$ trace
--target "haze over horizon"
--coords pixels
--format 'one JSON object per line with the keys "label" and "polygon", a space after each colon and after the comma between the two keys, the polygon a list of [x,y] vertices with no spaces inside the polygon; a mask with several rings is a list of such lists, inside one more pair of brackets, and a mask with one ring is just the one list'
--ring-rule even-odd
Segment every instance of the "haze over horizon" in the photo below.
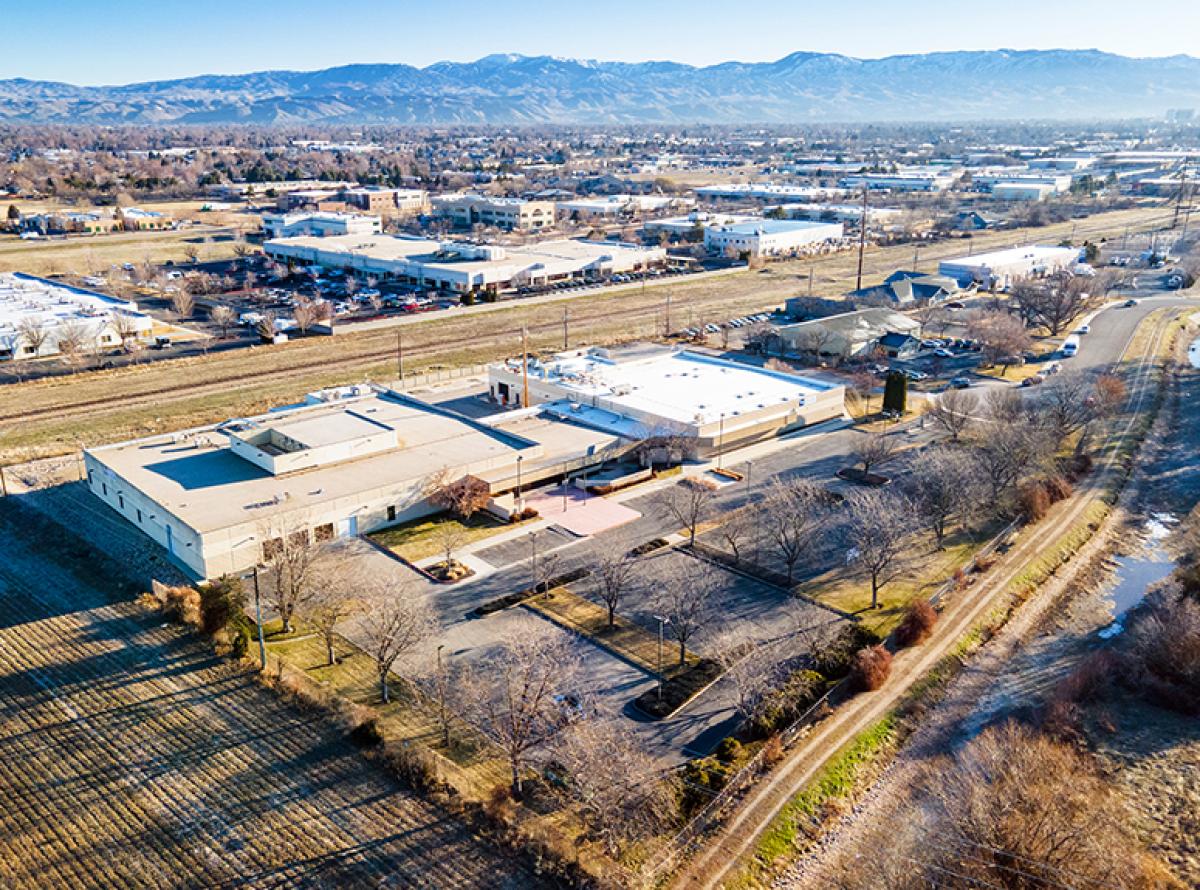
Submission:
{"label": "haze over horizon", "polygon": [[[626,0],[606,4],[602,14],[590,10],[583,25],[568,3],[559,16],[546,16],[544,4],[515,0],[501,7],[478,0],[454,0],[436,5],[397,4],[348,18],[342,9],[311,0],[247,4],[221,0],[172,8],[140,0],[124,3],[118,8],[77,0],[64,0],[51,6],[31,5],[5,10],[5,30],[11,37],[0,60],[0,78],[58,81],[86,87],[271,70],[308,71],[359,63],[402,64],[424,67],[441,61],[466,62],[497,53],[623,62],[668,61],[701,66],[732,62],[771,62],[797,51],[836,53],[863,59],[944,51],[1012,49],[1094,49],[1138,58],[1196,53],[1194,35],[1200,32],[1200,5],[1182,0],[1148,0],[1132,11],[1126,2],[1069,0],[1048,6],[1035,0],[1011,0],[1002,14],[980,23],[976,8],[946,0],[925,0],[899,9],[883,0],[864,0],[853,17],[825,4],[765,0],[754,7],[752,21],[732,28],[729,7],[711,2],[668,0],[650,6]],[[132,31],[140,37],[133,52],[120,49]],[[45,36],[55,34],[55,52],[46,52]],[[1162,27],[1129,27],[1149,21]]]}

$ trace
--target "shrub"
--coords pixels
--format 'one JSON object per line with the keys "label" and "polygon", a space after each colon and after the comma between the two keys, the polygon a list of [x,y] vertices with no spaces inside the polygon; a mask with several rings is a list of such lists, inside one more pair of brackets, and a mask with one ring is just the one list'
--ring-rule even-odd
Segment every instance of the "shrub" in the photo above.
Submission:
{"label": "shrub", "polygon": [[504,784],[498,784],[491,789],[484,803],[483,809],[486,815],[495,822],[503,824],[509,824],[515,816],[516,810],[516,805],[513,799],[510,787]]}
{"label": "shrub", "polygon": [[426,750],[414,745],[399,745],[383,743],[382,760],[391,771],[417,791],[428,792],[438,790],[443,786],[433,754]]}
{"label": "shrub", "polygon": [[974,571],[981,573],[985,572],[994,566],[997,561],[997,557],[993,554],[987,554],[977,557],[974,561]]}
{"label": "shrub", "polygon": [[903,619],[895,632],[896,643],[901,647],[907,647],[917,645],[925,641],[931,634],[939,618],[939,614],[932,604],[926,600],[916,600],[909,604]]}
{"label": "shrub", "polygon": [[352,743],[361,748],[370,748],[383,743],[383,736],[377,720],[373,718],[363,720],[352,727],[347,736]]}
{"label": "shrub", "polygon": [[1139,617],[1132,633],[1134,681],[1150,699],[1165,707],[1185,713],[1200,713],[1200,603],[1188,598],[1178,598],[1158,606],[1149,614]]}
{"label": "shrub", "polygon": [[724,788],[734,771],[728,764],[724,764],[712,757],[707,757],[687,762],[682,772],[683,786],[680,803],[684,813],[690,813],[706,804],[712,799],[712,795]]}
{"label": "shrub", "polygon": [[188,586],[179,586],[175,587],[163,587],[156,590],[155,595],[162,609],[174,619],[195,628],[201,627],[201,598],[199,593],[195,588]]}
{"label": "shrub", "polygon": [[242,616],[246,601],[246,596],[241,579],[235,576],[226,575],[202,586],[199,591],[200,601],[201,629],[206,635],[212,636]]}
{"label": "shrub", "polygon": [[792,724],[811,708],[824,692],[826,681],[824,676],[812,670],[802,670],[792,673],[780,687],[768,697],[748,727],[751,738],[765,737]]}
{"label": "shrub", "polygon": [[781,738],[778,734],[774,734],[768,737],[762,748],[762,756],[764,765],[769,768],[779,763],[783,758],[784,754],[784,750]]}
{"label": "shrub", "polygon": [[1020,487],[1018,495],[1018,505],[1023,518],[1028,522],[1036,522],[1042,519],[1048,512],[1051,505],[1051,498],[1043,481],[1033,481],[1024,484]]}
{"label": "shrub", "polygon": [[1072,495],[1073,491],[1073,486],[1070,480],[1060,475],[1050,476],[1046,481],[1046,489],[1052,503],[1064,500]]}
{"label": "shrub", "polygon": [[515,523],[536,518],[539,514],[535,508],[527,506],[521,510],[510,513],[509,521]]}
{"label": "shrub", "polygon": [[870,691],[880,688],[889,676],[893,655],[880,644],[859,649],[855,655],[852,663],[850,676],[853,687],[859,691]]}
{"label": "shrub", "polygon": [[244,658],[248,654],[251,638],[250,629],[243,624],[236,626],[231,638],[231,654],[236,659]]}
{"label": "shrub", "polygon": [[815,669],[821,674],[831,679],[839,679],[848,673],[856,652],[864,647],[871,646],[881,641],[879,636],[857,623],[845,627],[831,639],[813,647],[812,654]]}
{"label": "shrub", "polygon": [[717,759],[721,762],[727,764],[732,764],[737,760],[741,752],[742,746],[734,737],[727,737],[721,741],[714,753]]}

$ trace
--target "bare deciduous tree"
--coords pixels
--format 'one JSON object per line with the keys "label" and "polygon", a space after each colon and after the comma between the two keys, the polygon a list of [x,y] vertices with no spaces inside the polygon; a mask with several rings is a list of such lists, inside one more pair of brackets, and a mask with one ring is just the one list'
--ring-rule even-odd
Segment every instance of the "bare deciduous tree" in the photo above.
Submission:
{"label": "bare deciduous tree", "polygon": [[110,314],[110,326],[119,339],[122,349],[128,350],[130,341],[137,337],[138,331],[138,325],[133,315],[125,312],[116,311]]}
{"label": "bare deciduous tree", "polygon": [[957,442],[962,434],[968,429],[975,420],[976,413],[979,409],[979,398],[968,390],[950,389],[938,395],[935,399],[927,400],[926,415],[931,422],[950,436],[951,440]]}
{"label": "bare deciduous tree", "polygon": [[968,328],[971,337],[979,341],[983,360],[990,365],[1001,364],[1004,374],[1013,360],[1030,346],[1030,337],[1020,319],[1010,313],[999,311],[981,312],[969,321]]}
{"label": "bare deciduous tree", "polygon": [[706,564],[698,563],[676,574],[667,578],[654,598],[655,611],[667,620],[666,630],[679,644],[679,667],[686,665],[687,645],[694,637],[712,618],[712,597],[713,579],[711,570]]}
{"label": "bare deciduous tree", "polygon": [[410,586],[401,576],[393,574],[374,578],[369,585],[371,604],[362,624],[361,639],[364,647],[374,662],[380,685],[381,700],[385,703],[390,701],[389,675],[398,661],[413,654],[419,645],[433,633],[434,623],[427,606],[413,596]]}
{"label": "bare deciduous tree", "polygon": [[258,538],[261,543],[262,562],[267,568],[266,574],[268,602],[281,619],[285,633],[293,631],[292,621],[297,611],[302,610],[317,591],[315,568],[321,555],[319,544],[313,540],[304,517],[280,515],[266,519],[259,523]]}
{"label": "bare deciduous tree", "polygon": [[893,492],[868,491],[857,494],[849,503],[848,541],[853,549],[853,560],[868,577],[871,585],[871,608],[878,608],[878,593],[885,585],[900,575],[907,566],[912,537],[913,508],[906,498]]}
{"label": "bare deciduous tree", "polygon": [[1092,305],[1093,301],[1089,293],[1089,279],[1064,272],[1040,281],[1026,281],[1018,283],[1013,289],[1012,298],[1027,325],[1044,327],[1051,336],[1056,336]]}
{"label": "bare deciduous tree", "polygon": [[700,478],[687,478],[663,491],[659,501],[671,517],[683,525],[689,536],[689,545],[695,545],[697,527],[710,511],[717,485],[709,480]]}
{"label": "bare deciduous tree", "polygon": [[426,486],[427,497],[434,506],[447,511],[462,519],[467,519],[486,507],[491,498],[491,490],[487,482],[475,476],[467,475],[454,480],[449,479],[448,471],[444,469],[435,474]]}
{"label": "bare deciduous tree", "polygon": [[938,548],[942,547],[951,522],[957,519],[961,522],[978,506],[983,492],[979,484],[976,464],[962,451],[946,447],[929,447],[919,453],[914,460],[909,480],[910,496],[919,513],[935,536]]}
{"label": "bare deciduous tree", "polygon": [[546,747],[571,723],[578,713],[563,697],[570,693],[575,669],[571,650],[559,635],[548,636],[538,628],[531,626],[506,640],[493,658],[464,675],[462,701],[467,716],[504,751],[510,769],[512,793],[521,798],[523,773],[533,753]]}
{"label": "bare deciduous tree", "polygon": [[676,791],[670,779],[662,775],[658,764],[646,753],[645,746],[616,721],[609,719],[590,719],[575,722],[561,735],[554,747],[554,757],[566,771],[565,792],[585,821],[590,836],[601,843],[609,855],[616,857],[627,847],[653,836],[670,824],[676,809]]}
{"label": "bare deciduous tree", "polygon": [[229,329],[237,322],[237,313],[234,308],[226,304],[217,304],[210,311],[210,321],[219,328],[221,338],[224,339],[228,336]]}
{"label": "bare deciduous tree", "polygon": [[873,467],[880,467],[893,459],[900,453],[901,443],[900,437],[884,432],[877,432],[866,434],[857,438],[852,455],[861,466],[864,473],[869,473]]}
{"label": "bare deciduous tree", "polygon": [[170,300],[173,311],[181,318],[187,318],[191,316],[194,310],[195,304],[195,298],[186,285],[181,282],[179,287],[171,293]]}
{"label": "bare deciduous tree", "polygon": [[302,620],[313,627],[321,637],[326,647],[328,666],[336,663],[336,626],[363,609],[362,591],[364,586],[364,580],[355,569],[351,560],[329,558],[320,562],[315,568],[313,582],[313,595],[302,604],[300,614]]}
{"label": "bare deciduous tree", "polygon": [[829,514],[829,494],[816,483],[801,479],[783,481],[777,479],[772,481],[757,512],[757,523],[768,543],[784,562],[788,586],[793,583],[796,569],[802,557],[813,550],[818,540],[816,532]]}
{"label": "bare deciduous tree", "polygon": [[46,343],[50,332],[39,316],[29,316],[19,321],[17,327],[18,339],[25,349],[30,350],[27,354],[30,358],[37,357]]}
{"label": "bare deciduous tree", "polygon": [[616,610],[622,600],[629,592],[636,578],[636,560],[620,553],[602,555],[592,570],[592,576],[596,582],[598,594],[606,608],[609,628],[614,627]]}
{"label": "bare deciduous tree", "polygon": [[54,334],[55,342],[62,361],[74,370],[78,369],[84,358],[90,336],[89,332],[81,322],[67,322],[58,326]]}

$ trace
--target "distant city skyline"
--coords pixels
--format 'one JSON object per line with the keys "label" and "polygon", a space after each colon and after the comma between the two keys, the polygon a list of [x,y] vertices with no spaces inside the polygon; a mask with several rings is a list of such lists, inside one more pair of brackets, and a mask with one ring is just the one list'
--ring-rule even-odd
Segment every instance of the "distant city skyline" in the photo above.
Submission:
{"label": "distant city skyline", "polygon": [[53,4],[7,4],[3,14],[6,41],[0,55],[0,79],[19,78],[99,85],[278,69],[311,70],[357,63],[400,63],[423,67],[439,61],[469,61],[497,52],[621,61],[670,60],[694,65],[770,61],[798,51],[829,52],[867,58],[939,51],[1002,49],[1095,49],[1132,56],[1197,54],[1195,35],[1200,33],[1200,5],[1191,0],[1151,0],[1135,5],[1107,0],[1010,0],[997,9],[941,0],[897,4],[883,0],[863,0],[850,8],[839,4],[770,0],[739,7],[699,0],[661,0],[651,3],[622,0],[580,8],[568,2],[548,16],[546,2],[453,0],[437,3],[382,2],[367,11],[314,0],[243,2],[212,0],[202,4],[137,0],[100,4],[90,0],[60,0]]}

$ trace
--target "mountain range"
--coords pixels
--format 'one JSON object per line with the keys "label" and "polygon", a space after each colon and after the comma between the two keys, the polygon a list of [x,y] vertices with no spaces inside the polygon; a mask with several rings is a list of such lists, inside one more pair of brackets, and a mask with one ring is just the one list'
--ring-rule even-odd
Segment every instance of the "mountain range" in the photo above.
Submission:
{"label": "mountain range", "polygon": [[564,59],[546,56],[492,55],[473,62],[441,62],[422,68],[401,64],[357,64],[316,71],[272,71],[104,86],[85,86],[21,79],[0,80],[0,122],[122,124],[294,123],[509,124],[765,123],[1146,118],[1176,107],[1200,107],[1200,59],[1190,56],[1133,58],[1092,50],[994,50],[902,55],[866,60],[835,54],[799,52],[770,63],[729,62],[703,67],[663,61],[632,63]]}

